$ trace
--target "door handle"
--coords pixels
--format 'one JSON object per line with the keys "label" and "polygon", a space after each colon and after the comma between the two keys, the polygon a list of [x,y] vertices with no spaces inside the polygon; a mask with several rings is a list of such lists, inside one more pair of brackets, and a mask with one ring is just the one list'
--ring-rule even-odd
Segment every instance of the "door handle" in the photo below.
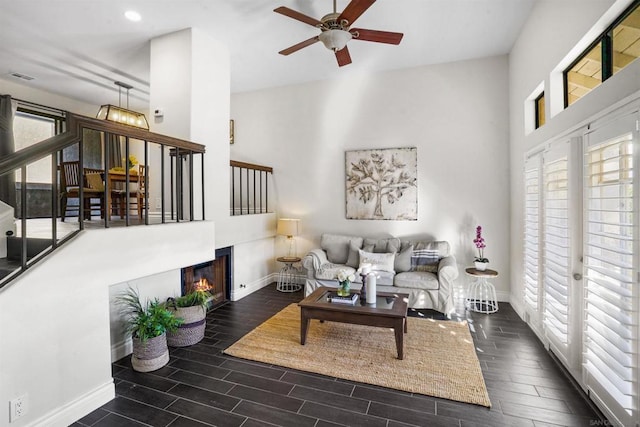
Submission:
{"label": "door handle", "polygon": [[573,275],[573,279],[577,281],[582,280],[583,278],[582,274],[578,273],[574,273]]}

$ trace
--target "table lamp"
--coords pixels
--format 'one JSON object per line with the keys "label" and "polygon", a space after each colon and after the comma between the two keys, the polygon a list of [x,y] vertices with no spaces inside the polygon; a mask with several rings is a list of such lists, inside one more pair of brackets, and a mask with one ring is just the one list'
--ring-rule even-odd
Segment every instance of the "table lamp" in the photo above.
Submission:
{"label": "table lamp", "polygon": [[299,219],[282,218],[277,220],[277,234],[287,236],[289,244],[287,258],[291,258],[296,257],[295,242],[295,236],[299,234]]}

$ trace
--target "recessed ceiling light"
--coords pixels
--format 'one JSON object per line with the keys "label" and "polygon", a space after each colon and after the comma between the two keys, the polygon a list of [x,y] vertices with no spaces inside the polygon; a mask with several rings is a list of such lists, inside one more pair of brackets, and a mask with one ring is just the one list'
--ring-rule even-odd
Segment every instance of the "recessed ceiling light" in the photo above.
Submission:
{"label": "recessed ceiling light", "polygon": [[133,22],[137,22],[141,20],[141,16],[138,12],[133,10],[128,10],[130,11],[126,11],[125,14],[124,14],[127,19]]}

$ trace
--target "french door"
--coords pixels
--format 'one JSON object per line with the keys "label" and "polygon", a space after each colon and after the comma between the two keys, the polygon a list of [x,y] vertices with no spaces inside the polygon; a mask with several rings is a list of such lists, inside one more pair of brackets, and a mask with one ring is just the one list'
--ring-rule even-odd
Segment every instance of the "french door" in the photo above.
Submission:
{"label": "french door", "polygon": [[543,211],[541,241],[542,253],[541,262],[543,295],[542,308],[542,318],[543,330],[551,348],[571,369],[575,367],[570,355],[575,355],[575,350],[568,345],[576,341],[574,324],[571,320],[576,315],[575,310],[579,302],[570,297],[573,291],[572,274],[573,266],[572,249],[575,242],[572,238],[572,225],[575,225],[575,207],[572,203],[571,195],[575,190],[576,183],[570,170],[576,158],[575,154],[577,147],[574,138],[553,143],[543,154],[542,180]]}
{"label": "french door", "polygon": [[638,218],[639,214],[638,177],[634,167],[638,162],[638,113],[619,118],[610,124],[599,127],[585,135],[584,200],[585,217],[584,222],[585,316],[583,362],[584,366],[584,381],[592,396],[605,406],[618,423],[625,426],[636,426],[640,419],[639,379],[638,358],[640,352],[638,262],[639,258],[638,237]]}
{"label": "french door", "polygon": [[640,245],[640,198],[638,192],[640,179],[634,167],[640,161],[639,116],[638,111],[597,122],[567,140],[549,142],[540,153],[531,155],[525,160],[524,177],[524,217],[523,298],[525,318],[547,346],[553,351],[614,425],[640,427]]}
{"label": "french door", "polygon": [[542,199],[541,193],[542,181],[542,153],[538,152],[531,155],[525,162],[524,180],[525,188],[524,249],[524,301],[529,323],[534,331],[540,335],[543,294],[543,290],[541,286],[541,249],[540,245],[541,239],[540,235],[541,231]]}

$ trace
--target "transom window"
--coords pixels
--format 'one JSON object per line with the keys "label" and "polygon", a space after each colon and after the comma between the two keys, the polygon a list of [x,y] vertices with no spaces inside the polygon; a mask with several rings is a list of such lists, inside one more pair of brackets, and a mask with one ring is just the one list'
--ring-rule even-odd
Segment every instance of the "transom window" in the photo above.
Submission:
{"label": "transom window", "polygon": [[565,86],[565,107],[574,103],[610,77],[628,65],[640,56],[640,0],[636,0],[611,26],[594,41],[592,45],[583,52],[564,72]]}
{"label": "transom window", "polygon": [[537,129],[545,124],[545,95],[543,91],[535,100],[535,128]]}

